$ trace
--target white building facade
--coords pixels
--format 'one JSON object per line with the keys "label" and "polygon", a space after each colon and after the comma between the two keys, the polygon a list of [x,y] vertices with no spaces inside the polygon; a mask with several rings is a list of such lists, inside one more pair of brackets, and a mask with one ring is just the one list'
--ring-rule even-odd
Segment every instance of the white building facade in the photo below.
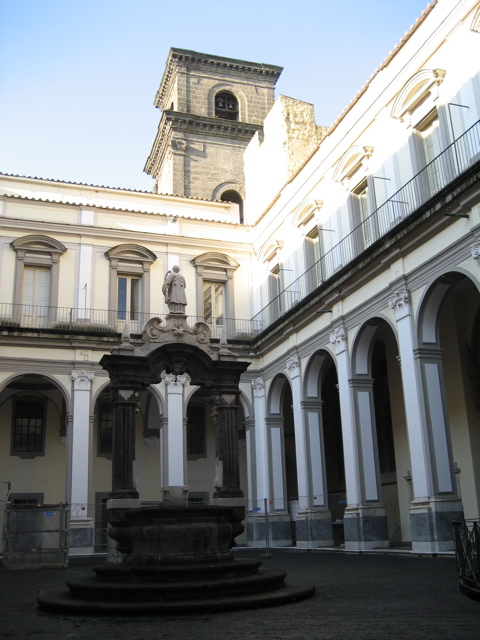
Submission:
{"label": "white building facade", "polygon": [[[246,544],[264,545],[267,510],[271,546],[328,547],[338,543],[353,551],[409,544],[415,552],[431,553],[452,550],[451,520],[478,518],[480,505],[480,182],[480,4],[475,1],[433,2],[330,129],[316,126],[310,105],[280,96],[260,126],[242,128],[240,119],[247,90],[238,95],[235,131],[248,131],[252,137],[244,153],[244,175],[226,176],[225,189],[240,195],[234,202],[196,199],[189,194],[163,195],[0,175],[0,440],[0,480],[13,481],[10,501],[71,504],[70,553],[100,552],[105,544],[98,532],[106,525],[103,505],[111,488],[111,416],[107,374],[97,363],[121,341],[126,323],[133,341],[139,341],[145,320],[168,313],[160,290],[167,270],[177,263],[186,282],[188,316],[210,324],[215,350],[223,333],[231,351],[251,364],[242,378],[238,427],[242,484],[247,506]],[[208,403],[187,377],[173,380],[165,373],[161,382],[148,388],[139,400],[136,434],[136,484],[142,501],[160,501],[162,486],[188,486],[190,502],[210,502],[215,478],[215,434]],[[228,72],[208,84],[208,99],[215,109],[215,95],[235,97],[240,82],[234,61],[228,60],[233,78],[229,85]],[[192,124],[180,147],[175,143],[169,172],[186,171],[178,156],[199,144]],[[215,154],[222,158],[229,141],[215,136]],[[280,68],[269,66],[268,96]],[[219,59],[183,51],[191,59]],[[154,145],[169,149],[161,132]],[[200,119],[214,118],[214,113],[198,111]],[[174,100],[167,118],[176,118]]]}

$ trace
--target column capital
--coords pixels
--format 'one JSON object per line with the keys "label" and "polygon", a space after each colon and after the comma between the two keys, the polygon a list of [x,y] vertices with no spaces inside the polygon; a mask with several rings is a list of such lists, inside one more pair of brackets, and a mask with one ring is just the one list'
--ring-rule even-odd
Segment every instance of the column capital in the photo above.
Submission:
{"label": "column capital", "polygon": [[480,258],[480,242],[477,242],[471,246],[471,257],[475,260],[479,260]]}
{"label": "column capital", "polygon": [[410,314],[411,310],[410,297],[410,292],[405,288],[394,291],[392,296],[388,299],[388,306],[396,311],[396,319],[399,320],[406,316]]}
{"label": "column capital", "polygon": [[300,362],[298,357],[299,356],[295,354],[293,355],[287,359],[286,364],[286,369],[290,374],[292,378],[296,377],[300,375]]}
{"label": "column capital", "polygon": [[336,346],[336,350],[337,354],[341,352],[346,349],[347,335],[346,329],[344,325],[340,325],[333,330],[330,334],[330,342]]}
{"label": "column capital", "polygon": [[181,393],[185,384],[187,381],[187,377],[184,375],[166,374],[164,378],[166,386],[168,387],[168,391],[172,393]]}
{"label": "column capital", "polygon": [[73,382],[73,386],[74,390],[85,390],[89,391],[91,388],[91,383],[95,376],[94,371],[80,370],[73,370],[71,373],[71,377]]}
{"label": "column capital", "polygon": [[263,397],[265,394],[265,383],[263,379],[259,377],[258,378],[252,379],[251,384],[254,397],[258,397],[256,398]]}

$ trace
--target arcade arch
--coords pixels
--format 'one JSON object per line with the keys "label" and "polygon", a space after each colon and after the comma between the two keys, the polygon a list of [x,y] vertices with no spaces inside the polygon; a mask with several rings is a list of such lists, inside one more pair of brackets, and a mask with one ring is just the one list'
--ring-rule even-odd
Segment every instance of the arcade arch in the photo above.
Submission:
{"label": "arcade arch", "polygon": [[385,509],[389,542],[394,545],[411,540],[409,507],[411,500],[409,480],[410,458],[405,416],[398,345],[395,333],[389,323],[383,317],[373,317],[359,329],[352,353],[352,386],[354,394],[357,426],[359,440],[358,447],[360,495],[363,502],[376,501]]}
{"label": "arcade arch", "polygon": [[480,398],[479,391],[480,371],[480,301],[479,284],[467,274],[457,271],[451,271],[440,275],[426,290],[420,304],[417,336],[420,359],[420,368],[424,390],[427,435],[432,446],[432,481],[436,492],[461,499],[465,518],[477,518],[480,510]]}
{"label": "arcade arch", "polygon": [[69,398],[61,384],[53,378],[45,375],[25,373],[8,379],[0,392],[0,467],[5,478],[12,482],[10,501],[14,501],[49,503],[66,502],[66,474],[67,464],[66,447]]}

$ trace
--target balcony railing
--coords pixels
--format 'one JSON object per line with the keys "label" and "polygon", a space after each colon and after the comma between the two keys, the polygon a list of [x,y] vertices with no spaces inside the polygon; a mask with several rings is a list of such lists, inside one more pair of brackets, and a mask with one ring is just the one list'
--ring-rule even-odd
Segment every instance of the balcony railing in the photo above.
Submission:
{"label": "balcony railing", "polygon": [[[332,279],[342,269],[378,240],[379,240],[480,159],[480,121],[478,121],[402,187],[339,243],[326,253],[310,268],[286,288],[251,319],[208,318],[208,322],[214,339],[220,339],[224,331],[227,339],[251,340],[313,292],[322,284]],[[130,313],[124,311],[45,306],[23,305],[0,303],[0,327],[15,327],[29,329],[50,329],[108,334],[121,334],[127,321],[132,334],[140,334],[146,321],[153,317],[165,318],[165,314],[136,312]],[[192,325],[205,318],[198,316],[189,316],[188,322]]]}
{"label": "balcony railing", "polygon": [[[0,331],[4,328],[42,330],[48,330],[116,335],[122,333],[127,322],[131,334],[140,334],[146,322],[153,317],[160,317],[164,322],[166,314],[137,312],[133,313],[124,311],[95,309],[0,303]],[[260,322],[253,322],[249,319],[209,318],[207,323],[211,330],[213,339],[221,339],[223,332],[228,340],[251,340],[265,328]],[[191,326],[200,321],[206,321],[200,316],[188,316],[188,322]]]}
{"label": "balcony railing", "polygon": [[366,249],[390,231],[480,159],[480,120],[476,123],[403,186],[339,243],[326,253],[310,268],[290,284],[251,320],[267,326],[274,322],[316,289],[320,285],[334,277],[336,273],[357,257]]}

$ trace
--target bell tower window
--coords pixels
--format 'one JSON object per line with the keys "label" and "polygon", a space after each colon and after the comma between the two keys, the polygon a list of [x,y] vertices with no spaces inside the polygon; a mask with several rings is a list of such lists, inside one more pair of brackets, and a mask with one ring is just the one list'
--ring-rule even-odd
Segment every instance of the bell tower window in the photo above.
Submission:
{"label": "bell tower window", "polygon": [[230,120],[237,121],[239,114],[238,101],[234,95],[230,92],[222,91],[215,96],[215,117]]}

